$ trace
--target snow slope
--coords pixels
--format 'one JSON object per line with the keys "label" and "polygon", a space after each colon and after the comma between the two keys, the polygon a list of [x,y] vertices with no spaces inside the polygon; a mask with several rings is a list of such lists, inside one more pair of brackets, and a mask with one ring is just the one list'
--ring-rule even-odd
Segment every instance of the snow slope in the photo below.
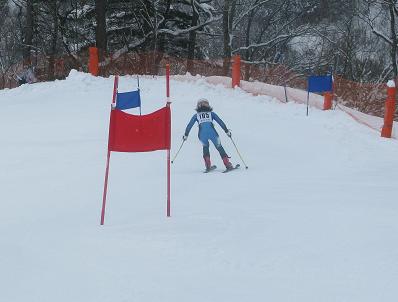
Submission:
{"label": "snow slope", "polygon": [[[0,91],[0,185],[0,301],[14,302],[113,301],[282,301],[395,301],[398,297],[398,202],[398,141],[379,138],[379,133],[359,124],[342,112],[311,109],[309,118],[305,116],[305,106],[294,103],[283,104],[268,96],[253,96],[239,89],[227,89],[221,85],[211,85],[201,78],[194,81],[171,81],[173,132],[172,144],[174,156],[198,98],[206,96],[230,129],[249,168],[222,175],[220,158],[211,147],[213,162],[219,166],[219,171],[203,175],[201,146],[196,137],[196,126],[172,167],[172,218],[165,218],[166,152],[132,154],[112,153],[106,225],[99,227],[110,104],[114,79],[97,78],[73,71],[67,80],[23,86],[16,89]],[[147,77],[140,80],[144,114],[159,108],[165,104],[165,78]],[[240,161],[228,138],[219,130],[223,143],[233,163]],[[135,88],[135,77],[121,77],[120,91]]]}

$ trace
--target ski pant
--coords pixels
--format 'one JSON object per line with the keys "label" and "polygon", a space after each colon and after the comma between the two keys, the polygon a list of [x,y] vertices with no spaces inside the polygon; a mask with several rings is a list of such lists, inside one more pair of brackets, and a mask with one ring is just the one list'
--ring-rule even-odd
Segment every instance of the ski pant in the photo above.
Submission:
{"label": "ski pant", "polygon": [[210,157],[209,144],[209,140],[213,143],[215,147],[218,151],[222,159],[223,158],[228,157],[228,156],[222,145],[219,137],[217,133],[214,131],[214,133],[199,133],[199,139],[201,142],[203,146],[203,157]]}

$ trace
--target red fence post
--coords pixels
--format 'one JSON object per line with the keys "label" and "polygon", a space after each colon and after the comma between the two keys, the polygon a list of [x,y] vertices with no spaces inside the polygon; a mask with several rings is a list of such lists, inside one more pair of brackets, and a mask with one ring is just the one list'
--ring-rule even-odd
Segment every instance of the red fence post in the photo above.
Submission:
{"label": "red fence post", "polygon": [[392,130],[393,126],[395,109],[396,97],[396,90],[395,83],[393,80],[389,80],[387,84],[388,88],[387,89],[387,99],[385,103],[385,109],[384,124],[382,129],[381,134],[382,137],[391,138]]}
{"label": "red fence post", "polygon": [[332,108],[332,104],[333,94],[332,92],[325,92],[324,95],[324,99],[323,110],[330,110]]}
{"label": "red fence post", "polygon": [[241,64],[241,60],[239,55],[235,55],[233,60],[232,71],[232,88],[235,88],[236,86],[240,87],[240,74]]}
{"label": "red fence post", "polygon": [[99,61],[98,52],[98,48],[94,47],[89,47],[89,72],[94,76],[98,76],[99,72]]}

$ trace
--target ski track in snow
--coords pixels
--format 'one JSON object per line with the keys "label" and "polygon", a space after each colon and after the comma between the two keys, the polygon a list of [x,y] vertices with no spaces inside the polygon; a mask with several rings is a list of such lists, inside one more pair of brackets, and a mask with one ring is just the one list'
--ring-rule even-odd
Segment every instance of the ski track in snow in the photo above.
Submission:
{"label": "ski track in snow", "polygon": [[[212,162],[218,166],[217,171],[205,174],[196,125],[172,167],[172,218],[166,218],[166,155],[164,151],[128,154],[112,152],[105,227],[99,226],[106,155],[109,114],[114,78],[97,78],[73,71],[67,80],[23,86],[16,89],[0,91],[0,181],[1,185],[0,220],[0,301],[14,302],[37,301],[43,302],[82,301],[185,301],[315,301],[394,301],[398,299],[398,202],[398,141],[381,138],[378,133],[354,121],[342,112],[311,109],[309,117],[305,117],[305,106],[293,103],[283,104],[268,96],[252,96],[239,89],[227,89],[221,85],[210,85],[200,78],[195,81],[171,81],[172,119],[172,156],[176,152],[198,98],[205,97],[232,131],[234,139],[249,168],[222,175],[223,165],[215,149],[211,147]],[[144,115],[165,105],[165,77],[141,77],[140,83]],[[239,157],[227,136],[216,126],[223,144],[233,163],[239,163]],[[121,77],[119,91],[127,91],[136,87],[135,77]]]}

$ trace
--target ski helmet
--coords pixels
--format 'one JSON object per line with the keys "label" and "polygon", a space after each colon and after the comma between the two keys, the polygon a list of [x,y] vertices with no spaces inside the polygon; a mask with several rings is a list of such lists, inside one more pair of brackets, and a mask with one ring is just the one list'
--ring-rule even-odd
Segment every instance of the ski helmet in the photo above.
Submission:
{"label": "ski helmet", "polygon": [[209,102],[208,100],[204,98],[200,98],[197,103],[197,108],[204,107],[210,107]]}

